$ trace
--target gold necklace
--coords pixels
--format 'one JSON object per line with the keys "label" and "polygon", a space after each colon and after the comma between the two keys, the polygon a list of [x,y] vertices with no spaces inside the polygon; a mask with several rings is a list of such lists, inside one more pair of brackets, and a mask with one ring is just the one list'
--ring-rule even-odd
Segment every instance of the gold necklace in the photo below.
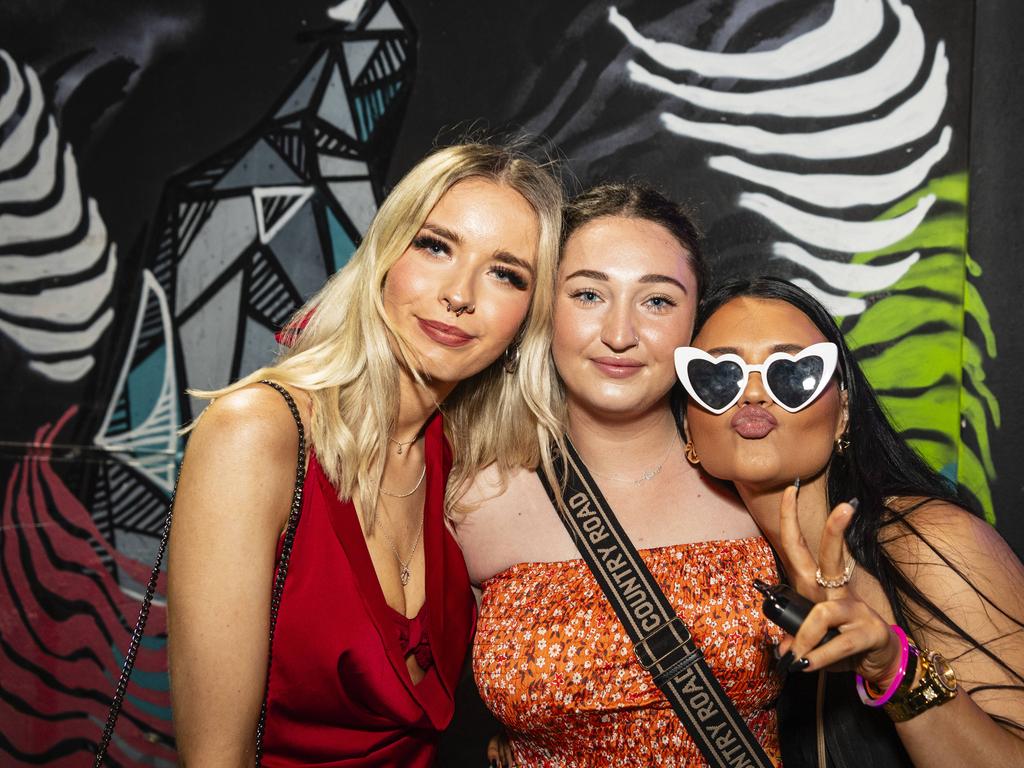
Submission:
{"label": "gold necklace", "polygon": [[414,444],[418,438],[418,436],[409,441],[402,442],[395,439],[389,436],[388,438],[389,442],[396,444],[398,446],[397,453],[398,455],[402,455],[403,453],[404,446],[408,446]]}
{"label": "gold necklace", "polygon": [[381,524],[381,516],[379,513],[375,518],[375,522],[377,527],[384,536],[396,559],[399,563],[401,567],[400,574],[400,580],[403,587],[407,585],[410,580],[411,576],[410,566],[420,541],[423,529],[423,517],[421,516],[419,527],[412,548],[410,552],[408,561],[403,560],[393,540]]}
{"label": "gold necklace", "polygon": [[587,467],[591,474],[597,477],[623,483],[628,482],[637,487],[651,480],[661,472],[664,464],[667,460],[676,441],[677,433],[673,432],[666,451],[660,462],[653,468],[644,470],[639,479],[633,480],[600,473],[592,469],[588,463]]}
{"label": "gold necklace", "polygon": [[424,479],[426,468],[424,461],[423,469],[417,482],[412,489],[404,493],[396,493],[388,491],[382,486],[378,486],[381,493],[394,498],[405,498],[410,496],[418,490]]}

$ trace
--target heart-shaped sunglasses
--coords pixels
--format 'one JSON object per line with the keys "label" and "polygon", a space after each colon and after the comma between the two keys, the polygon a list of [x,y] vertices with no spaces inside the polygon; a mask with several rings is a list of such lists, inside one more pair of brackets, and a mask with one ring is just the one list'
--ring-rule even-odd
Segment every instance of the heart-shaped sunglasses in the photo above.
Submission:
{"label": "heart-shaped sunglasses", "polygon": [[703,408],[715,414],[721,414],[740,400],[752,372],[760,372],[765,390],[774,402],[787,411],[793,413],[805,408],[821,394],[831,379],[836,367],[838,351],[833,342],[821,342],[807,347],[795,355],[782,352],[773,353],[757,366],[749,364],[736,354],[728,353],[715,357],[695,347],[680,347],[675,350],[675,365],[678,376],[689,395]]}

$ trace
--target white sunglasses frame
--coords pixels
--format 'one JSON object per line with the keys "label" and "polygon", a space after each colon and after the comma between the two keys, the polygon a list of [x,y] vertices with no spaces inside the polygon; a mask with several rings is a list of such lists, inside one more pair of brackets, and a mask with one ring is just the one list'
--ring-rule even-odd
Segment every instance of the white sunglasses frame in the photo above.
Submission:
{"label": "white sunglasses frame", "polygon": [[[751,372],[758,372],[762,378],[762,385],[773,402],[788,412],[795,413],[807,407],[817,399],[828,385],[836,371],[838,359],[838,348],[834,342],[819,342],[805,348],[794,356],[781,351],[769,355],[761,364],[751,365],[736,354],[728,353],[715,357],[697,348],[686,346],[677,348],[674,354],[675,368],[679,379],[693,401],[705,410],[717,415],[725,412],[739,401],[748,385]],[[787,406],[773,393],[764,373],[774,363],[781,360],[795,362],[810,356],[820,357],[823,362],[823,375],[812,395],[803,403],[795,408]],[[740,368],[743,376],[738,383],[736,396],[723,408],[712,408],[697,394],[689,379],[687,364],[693,360],[703,360],[717,364],[723,362],[735,362]]]}

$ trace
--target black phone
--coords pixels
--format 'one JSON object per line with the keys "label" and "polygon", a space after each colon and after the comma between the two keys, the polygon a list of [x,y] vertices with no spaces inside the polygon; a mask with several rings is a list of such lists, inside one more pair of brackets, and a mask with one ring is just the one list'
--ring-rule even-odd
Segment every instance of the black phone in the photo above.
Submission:
{"label": "black phone", "polygon": [[[759,579],[754,579],[753,586],[765,597],[762,606],[764,616],[791,635],[795,635],[815,604],[809,599],[798,593],[786,584],[771,585]],[[830,629],[820,642],[819,646],[837,637],[839,633],[836,629]]]}

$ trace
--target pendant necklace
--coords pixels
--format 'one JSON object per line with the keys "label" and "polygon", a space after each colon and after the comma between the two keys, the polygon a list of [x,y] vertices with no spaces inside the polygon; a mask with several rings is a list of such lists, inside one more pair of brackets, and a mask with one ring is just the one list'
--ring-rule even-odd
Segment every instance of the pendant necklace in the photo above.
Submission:
{"label": "pendant necklace", "polygon": [[410,566],[413,559],[421,538],[423,529],[423,518],[421,517],[419,526],[414,543],[410,552],[408,561],[403,560],[393,540],[384,527],[380,524],[380,515],[376,515],[376,526],[384,536],[396,559],[399,563],[401,567],[400,574],[400,580],[403,587],[409,583],[411,576]]}
{"label": "pendant necklace", "polygon": [[644,470],[639,478],[634,480],[629,480],[625,478],[602,474],[592,469],[588,463],[587,467],[592,475],[605,479],[624,483],[628,482],[637,487],[655,478],[662,470],[664,464],[667,460],[676,441],[677,434],[674,431],[666,451],[660,462],[652,468]]}
{"label": "pendant necklace", "polygon": [[402,442],[394,439],[389,436],[388,438],[389,442],[393,443],[398,446],[396,452],[398,455],[402,455],[404,451],[404,446],[409,446],[416,442],[418,436],[409,441]]}

